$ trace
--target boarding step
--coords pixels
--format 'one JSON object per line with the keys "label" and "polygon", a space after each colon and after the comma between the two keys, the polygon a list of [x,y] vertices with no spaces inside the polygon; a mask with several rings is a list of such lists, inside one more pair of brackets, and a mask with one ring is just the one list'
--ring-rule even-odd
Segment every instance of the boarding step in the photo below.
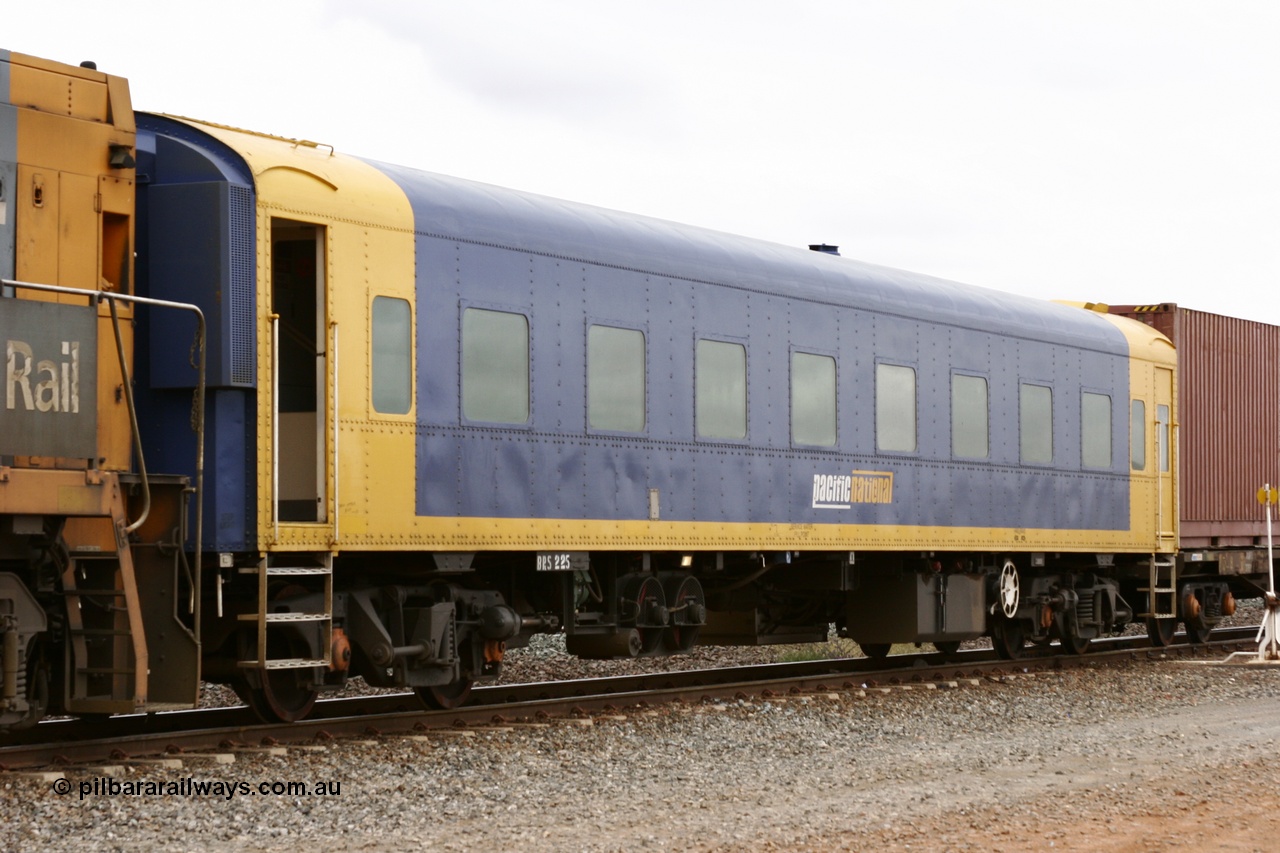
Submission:
{"label": "boarding step", "polygon": [[[250,660],[238,660],[238,666],[265,670],[328,667],[333,638],[333,554],[328,552],[310,553],[278,553],[265,556],[257,565],[239,569],[239,575],[256,576],[258,602],[254,613],[238,614],[237,619],[243,623],[253,623],[256,628]],[[298,607],[308,608],[305,612],[284,611],[284,602],[271,600],[269,585],[270,578],[292,577],[289,596],[299,595]],[[325,653],[324,658],[311,658],[317,652]],[[312,645],[308,649],[298,644],[299,640]],[[272,612],[273,606],[282,608],[281,612]],[[278,559],[282,565],[271,564]],[[296,657],[301,653],[309,657]]]}
{"label": "boarding step", "polygon": [[[267,613],[263,619],[266,623],[307,622],[314,622],[327,621],[331,619],[331,614],[321,613],[282,612],[278,613]],[[237,617],[241,621],[257,622],[260,614],[254,613],[241,614]]]}
{"label": "boarding step", "polygon": [[264,663],[257,660],[239,661],[238,666],[245,668],[261,668],[270,670],[285,669],[297,669],[321,667],[329,667],[330,661],[326,659],[313,659],[294,658],[290,659],[270,659]]}
{"label": "boarding step", "polygon": [[[266,570],[268,576],[323,576],[332,574],[331,569],[324,567],[291,567],[269,566]],[[262,569],[258,567],[242,567],[238,570],[241,575],[258,575]]]}
{"label": "boarding step", "polygon": [[1176,598],[1177,588],[1177,562],[1171,555],[1155,554],[1149,559],[1140,564],[1149,570],[1148,586],[1138,588],[1138,592],[1146,594],[1147,612],[1138,613],[1137,617],[1143,619],[1178,619]]}

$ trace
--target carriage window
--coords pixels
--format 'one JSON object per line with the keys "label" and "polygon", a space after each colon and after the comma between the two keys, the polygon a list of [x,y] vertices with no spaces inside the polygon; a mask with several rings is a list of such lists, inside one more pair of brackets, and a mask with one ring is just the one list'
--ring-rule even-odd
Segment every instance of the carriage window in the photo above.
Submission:
{"label": "carriage window", "polygon": [[1111,435],[1112,419],[1111,398],[1107,395],[1086,392],[1082,394],[1082,466],[1093,468],[1110,468],[1112,464],[1112,442]]}
{"label": "carriage window", "polygon": [[642,331],[595,325],[588,328],[588,424],[592,429],[640,432],[644,430],[646,421],[645,380],[645,340]]}
{"label": "carriage window", "polygon": [[502,423],[527,423],[530,415],[529,325],[525,315],[468,307],[462,314],[462,407],[464,417],[469,420]]}
{"label": "carriage window", "polygon": [[1131,403],[1131,470],[1145,470],[1145,401],[1134,399]]}
{"label": "carriage window", "polygon": [[876,441],[878,450],[886,451],[911,452],[916,451],[916,372],[913,368],[887,364],[876,364]]}
{"label": "carriage window", "polygon": [[1170,450],[1170,408],[1166,405],[1157,405],[1157,416],[1160,472],[1169,472],[1171,455]]}
{"label": "carriage window", "polygon": [[952,452],[954,457],[984,459],[989,456],[988,404],[988,386],[986,378],[958,374],[952,376]]}
{"label": "carriage window", "polygon": [[371,390],[373,407],[378,412],[394,414],[406,414],[410,411],[412,396],[411,386],[412,372],[411,359],[412,345],[411,310],[408,301],[396,298],[374,297],[372,305],[372,373]]}
{"label": "carriage window", "polygon": [[695,413],[697,436],[705,438],[744,439],[747,431],[746,348],[739,344],[708,340],[698,340],[696,352],[696,400]]}
{"label": "carriage window", "polygon": [[1052,413],[1052,389],[1046,386],[1022,383],[1020,397],[1020,441],[1022,462],[1029,464],[1051,464],[1053,460]]}
{"label": "carriage window", "polygon": [[836,363],[833,357],[796,352],[791,355],[791,419],[792,439],[794,443],[830,447],[836,445]]}

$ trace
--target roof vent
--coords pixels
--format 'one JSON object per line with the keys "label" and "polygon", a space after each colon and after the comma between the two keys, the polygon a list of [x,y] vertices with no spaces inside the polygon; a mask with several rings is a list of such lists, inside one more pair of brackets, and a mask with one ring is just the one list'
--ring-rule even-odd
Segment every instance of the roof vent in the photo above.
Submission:
{"label": "roof vent", "polygon": [[839,256],[839,246],[821,243],[819,244],[810,244],[808,248],[812,251],[824,253]]}

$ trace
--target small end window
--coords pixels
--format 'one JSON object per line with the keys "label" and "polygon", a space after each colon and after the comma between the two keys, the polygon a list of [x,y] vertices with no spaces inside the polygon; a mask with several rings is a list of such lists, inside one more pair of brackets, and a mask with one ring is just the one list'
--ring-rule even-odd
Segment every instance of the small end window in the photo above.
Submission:
{"label": "small end window", "polygon": [[1146,453],[1145,434],[1146,424],[1145,401],[1134,399],[1131,403],[1131,470],[1141,471],[1146,469]]}
{"label": "small end window", "polygon": [[408,414],[412,401],[412,329],[410,304],[405,299],[378,296],[373,299],[371,332],[372,340],[372,372],[371,391],[373,408],[378,412],[392,414]]}

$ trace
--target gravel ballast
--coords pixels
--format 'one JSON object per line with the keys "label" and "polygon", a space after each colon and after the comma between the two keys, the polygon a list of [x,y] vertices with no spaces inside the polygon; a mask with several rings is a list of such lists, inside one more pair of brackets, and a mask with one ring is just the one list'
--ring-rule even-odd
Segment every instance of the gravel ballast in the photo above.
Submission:
{"label": "gravel ballast", "polygon": [[[291,748],[286,756],[240,752],[232,765],[187,762],[180,769],[124,762],[112,778],[122,785],[178,788],[172,793],[108,794],[102,771],[89,767],[66,770],[69,793],[58,794],[51,781],[10,774],[0,776],[6,819],[0,835],[3,850],[79,849],[160,850],[295,850],[302,844],[349,850],[704,850],[1271,849],[1280,799],[1280,668],[1224,667],[1172,660],[1111,664],[993,680],[949,690],[911,689],[625,711],[612,717],[477,732],[335,742],[315,752]],[[289,781],[340,783],[337,796],[272,795],[270,785]],[[224,781],[231,795],[182,794],[184,783]]]}

